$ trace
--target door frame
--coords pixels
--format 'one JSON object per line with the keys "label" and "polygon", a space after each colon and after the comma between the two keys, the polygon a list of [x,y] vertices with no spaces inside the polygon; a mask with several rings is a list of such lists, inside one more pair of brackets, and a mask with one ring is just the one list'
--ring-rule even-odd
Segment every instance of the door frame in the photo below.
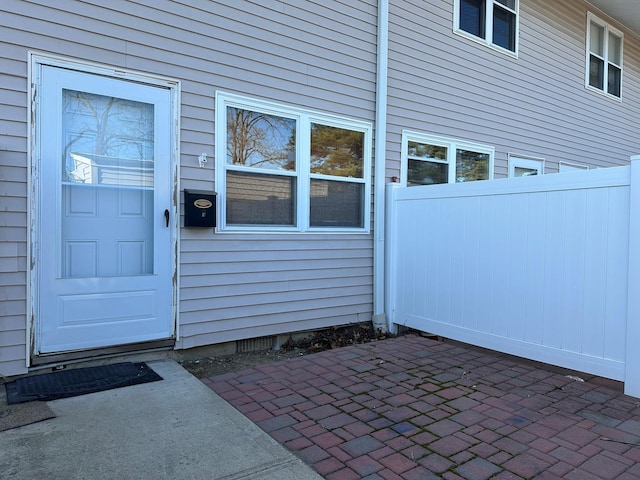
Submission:
{"label": "door frame", "polygon": [[28,274],[27,279],[26,366],[31,367],[34,363],[34,358],[40,358],[37,351],[38,339],[38,306],[40,301],[39,288],[39,245],[37,244],[40,232],[39,216],[40,190],[40,160],[37,147],[39,141],[36,120],[39,106],[37,88],[41,67],[46,66],[75,70],[83,73],[92,74],[169,89],[171,101],[171,141],[170,164],[173,191],[171,193],[170,237],[172,257],[171,279],[172,283],[172,310],[173,338],[177,342],[179,329],[179,208],[180,174],[179,170],[180,120],[180,82],[174,79],[134,71],[50,54],[30,51],[28,55],[28,83],[29,87],[28,102],[28,141],[27,152],[29,172],[27,179],[28,184],[27,207],[28,214],[27,243]]}

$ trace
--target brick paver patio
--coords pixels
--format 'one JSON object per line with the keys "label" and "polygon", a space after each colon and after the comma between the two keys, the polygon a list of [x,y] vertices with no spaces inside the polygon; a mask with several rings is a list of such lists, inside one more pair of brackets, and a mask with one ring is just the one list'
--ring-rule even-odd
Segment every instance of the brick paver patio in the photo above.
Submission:
{"label": "brick paver patio", "polygon": [[328,480],[464,479],[471,480],[496,479],[640,479],[640,400],[623,395],[620,383],[567,371],[466,345],[409,334],[372,343],[339,348],[238,372],[202,379],[207,385]]}

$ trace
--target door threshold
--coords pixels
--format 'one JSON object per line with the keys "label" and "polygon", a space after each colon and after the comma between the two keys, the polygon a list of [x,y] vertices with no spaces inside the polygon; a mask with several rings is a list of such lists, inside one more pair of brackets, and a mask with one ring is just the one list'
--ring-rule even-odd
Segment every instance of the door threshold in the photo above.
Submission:
{"label": "door threshold", "polygon": [[77,363],[96,360],[109,357],[119,356],[125,354],[148,353],[152,351],[165,350],[172,350],[175,344],[175,339],[170,339],[160,340],[107,347],[103,347],[94,349],[42,354],[32,357],[31,366],[31,370],[46,368],[64,365],[70,363]]}

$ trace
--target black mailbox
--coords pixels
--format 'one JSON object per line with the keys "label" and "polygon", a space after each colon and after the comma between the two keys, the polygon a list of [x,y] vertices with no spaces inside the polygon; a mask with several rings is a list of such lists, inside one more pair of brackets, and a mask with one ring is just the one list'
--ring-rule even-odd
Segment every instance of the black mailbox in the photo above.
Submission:
{"label": "black mailbox", "polygon": [[212,192],[184,189],[184,227],[199,227],[212,228],[216,226],[216,193]]}

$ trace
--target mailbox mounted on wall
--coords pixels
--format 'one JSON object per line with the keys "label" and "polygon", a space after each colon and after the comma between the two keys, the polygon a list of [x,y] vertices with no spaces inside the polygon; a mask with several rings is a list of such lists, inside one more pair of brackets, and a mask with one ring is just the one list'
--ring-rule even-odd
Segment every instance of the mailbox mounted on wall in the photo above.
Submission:
{"label": "mailbox mounted on wall", "polygon": [[184,227],[195,227],[214,228],[216,225],[216,193],[212,192],[184,189]]}

